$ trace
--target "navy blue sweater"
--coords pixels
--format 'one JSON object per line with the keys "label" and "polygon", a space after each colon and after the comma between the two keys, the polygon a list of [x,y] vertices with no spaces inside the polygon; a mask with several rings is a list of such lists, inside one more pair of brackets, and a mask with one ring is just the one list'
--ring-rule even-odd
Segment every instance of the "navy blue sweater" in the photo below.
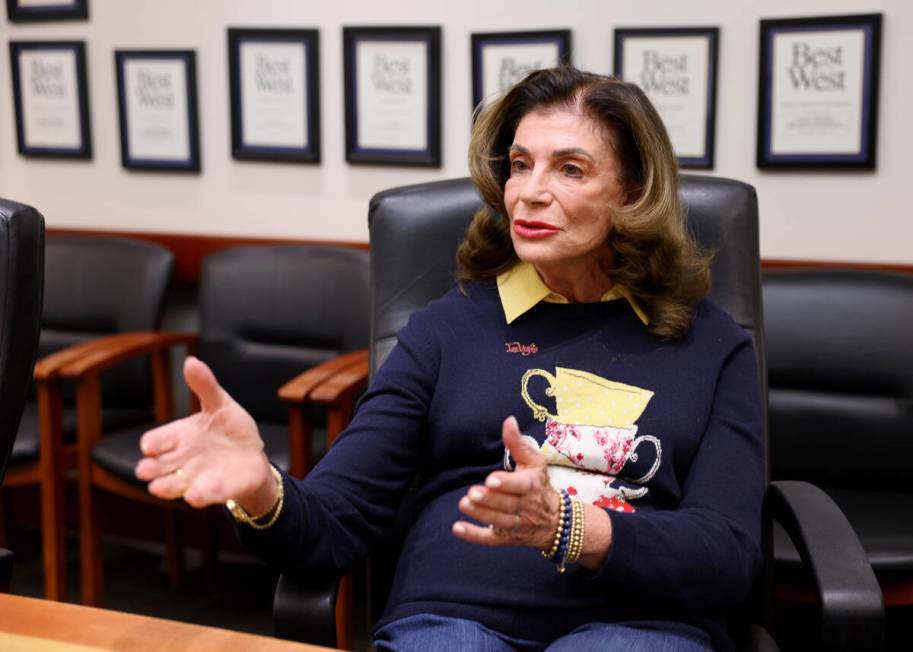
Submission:
{"label": "navy blue sweater", "polygon": [[[407,488],[420,472],[419,512],[405,544],[383,623],[420,612],[473,619],[497,631],[525,639],[551,640],[589,621],[674,620],[705,628],[720,648],[729,648],[722,616],[745,599],[760,565],[760,512],[764,484],[761,402],[755,356],[748,334],[708,300],[698,306],[689,333],[676,341],[651,336],[626,301],[568,305],[540,303],[507,326],[494,282],[471,285],[468,297],[455,290],[413,315],[360,404],[352,424],[303,482],[285,477],[286,504],[275,526],[261,533],[239,525],[242,541],[284,571],[302,573],[340,572],[361,559],[394,516]],[[547,396],[548,377],[536,371],[528,381],[525,399],[520,379],[531,369],[603,379],[615,387],[628,387],[650,397],[644,409],[615,409],[615,419],[634,418],[637,436],[649,435],[657,444],[640,445],[611,468],[604,485],[617,499],[603,502],[612,520],[613,539],[607,561],[597,573],[575,566],[562,575],[534,549],[514,547],[488,548],[460,541],[450,531],[461,516],[456,505],[467,489],[503,465],[501,424],[506,415],[516,415],[523,433],[545,443],[547,424],[534,416],[530,400],[557,417],[583,418],[559,386],[555,398]]]}

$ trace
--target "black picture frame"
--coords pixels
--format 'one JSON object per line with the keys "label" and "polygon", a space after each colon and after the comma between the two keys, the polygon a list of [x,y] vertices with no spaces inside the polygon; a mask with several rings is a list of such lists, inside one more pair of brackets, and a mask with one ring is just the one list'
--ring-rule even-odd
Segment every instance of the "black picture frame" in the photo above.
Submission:
{"label": "black picture frame", "polygon": [[[89,105],[85,43],[81,41],[10,41],[9,45],[18,151],[23,156],[84,159],[92,159],[92,141]],[[55,55],[68,52],[73,58],[72,80],[67,79],[59,61],[44,65],[32,59],[32,71],[22,71],[23,56],[39,56],[42,52]],[[43,123],[57,126],[55,137],[53,126],[44,134],[33,133]],[[56,96],[63,101],[43,100],[39,95]],[[23,85],[28,82],[32,89],[27,99]],[[26,115],[26,111],[38,112],[38,115]],[[74,128],[77,133],[74,143],[72,136]],[[41,80],[33,76],[41,74]],[[44,142],[36,145],[35,140]]]}
{"label": "black picture frame", "polygon": [[[437,26],[410,26],[406,27],[343,27],[343,44],[345,104],[346,161],[352,164],[439,167],[441,162],[441,28]],[[373,125],[383,126],[381,120],[388,120],[390,133],[396,128],[412,130],[412,138],[417,133],[423,134],[423,144],[419,146],[399,145],[390,142],[377,144],[363,142],[360,136],[362,125],[367,130],[367,123],[359,123],[366,117],[359,115],[358,107],[363,98],[367,101],[368,89],[360,89],[358,59],[360,46],[374,48],[374,67],[376,72],[379,49],[385,46],[395,48],[416,44],[424,46],[425,75],[410,78],[406,76],[411,63],[407,59],[393,60],[391,66],[400,66],[385,79],[371,78],[376,87],[370,89],[380,95],[388,93],[392,101],[385,106],[374,104],[370,117]],[[415,116],[414,105],[398,112],[392,98],[393,89],[410,90],[414,81],[424,83],[425,93],[421,100],[424,104],[424,115]]]}
{"label": "black picture frame", "polygon": [[501,79],[500,87],[503,92],[510,84],[509,80],[518,81],[519,76],[536,68],[543,68],[572,63],[572,31],[568,29],[557,29],[555,30],[544,30],[513,32],[471,33],[472,101],[473,110],[479,108],[485,97],[485,87],[484,56],[486,48],[510,46],[553,45],[557,47],[558,55],[555,59],[530,67],[531,62],[520,62],[519,69],[502,72],[508,79]]}
{"label": "black picture frame", "polygon": [[[122,166],[127,169],[178,172],[200,172],[201,166],[196,71],[196,56],[194,50],[115,50],[115,63]],[[127,67],[133,65],[139,66],[145,63],[151,65],[145,71],[139,69],[140,77],[145,73],[149,87],[136,92],[149,107],[160,107],[163,112],[182,104],[185,108],[186,120],[174,121],[174,114],[169,126],[167,112],[158,125],[150,125],[149,131],[158,138],[174,136],[177,128],[184,133],[177,146],[187,154],[170,156],[166,154],[152,156],[142,151],[143,142],[131,142],[131,130],[135,126],[134,120],[141,120],[143,116],[131,115],[127,86],[130,82]],[[181,87],[170,88],[171,77],[166,71],[155,72],[154,63],[178,63],[184,77]]]}
{"label": "black picture frame", "polygon": [[[228,28],[229,79],[231,112],[232,158],[239,160],[306,163],[320,163],[321,154],[320,127],[319,32],[315,29]],[[242,63],[242,46],[248,45],[252,47],[258,44],[267,47],[286,44],[303,47],[303,61],[276,59],[261,62],[256,73],[257,83],[261,85],[258,94],[250,99],[259,98],[262,104],[270,104],[271,117],[264,117],[262,129],[271,133],[272,142],[266,142],[262,135],[259,143],[252,142],[253,135],[245,133],[244,96],[245,80],[241,78],[244,70]],[[298,83],[303,95],[301,116],[288,115],[297,101],[287,97],[283,105],[283,95],[288,96]],[[302,143],[279,143],[274,139],[282,134],[296,133],[301,128]],[[291,71],[297,63],[304,79],[295,79]],[[261,57],[270,54],[265,49]]]}
{"label": "black picture frame", "polygon": [[[882,13],[871,14],[765,19],[760,21],[760,49],[758,83],[758,109],[756,163],[758,168],[854,169],[871,171],[876,167],[881,46]],[[775,64],[776,50],[791,45],[792,55]],[[853,56],[861,36],[862,43],[857,56]],[[816,48],[811,39],[816,39],[817,46],[830,43],[829,47]],[[805,43],[798,41],[801,37],[811,40]]]}
{"label": "black picture frame", "polygon": [[59,21],[64,20],[88,20],[88,0],[78,0],[62,1],[52,4],[45,4],[30,6],[20,0],[6,0],[7,16],[10,21],[15,22]]}
{"label": "black picture frame", "polygon": [[[664,121],[676,151],[679,167],[690,169],[713,169],[715,162],[715,139],[720,29],[715,26],[680,27],[615,28],[613,70],[616,77],[625,78],[626,63],[635,63],[625,59],[626,45],[639,41],[642,46],[653,46],[656,50],[646,50],[635,78],[627,80],[638,84],[654,104]],[[683,45],[685,40],[702,39],[706,41],[707,64],[697,70],[690,68],[688,58],[696,52],[668,46],[680,39]],[[696,147],[690,135],[696,124],[703,127],[703,138],[698,137]],[[698,91],[691,82],[696,74],[702,74],[706,81]],[[699,113],[702,104],[704,108],[703,115]],[[647,52],[653,53],[648,61]]]}

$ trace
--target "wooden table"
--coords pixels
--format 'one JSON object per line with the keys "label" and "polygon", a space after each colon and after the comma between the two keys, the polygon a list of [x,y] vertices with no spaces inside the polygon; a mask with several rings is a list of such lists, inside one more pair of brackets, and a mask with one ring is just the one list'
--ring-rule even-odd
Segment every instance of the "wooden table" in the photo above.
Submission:
{"label": "wooden table", "polygon": [[229,652],[316,652],[329,649],[255,635],[108,610],[5,594],[0,594],[0,650],[7,652],[96,652],[101,649],[131,652],[198,651]]}

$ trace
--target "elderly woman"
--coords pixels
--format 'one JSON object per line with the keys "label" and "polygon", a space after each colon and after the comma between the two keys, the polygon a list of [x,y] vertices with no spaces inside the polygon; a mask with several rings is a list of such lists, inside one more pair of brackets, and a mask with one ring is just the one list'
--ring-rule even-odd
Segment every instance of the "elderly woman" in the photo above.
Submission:
{"label": "elderly woman", "polygon": [[730,648],[723,621],[726,611],[744,601],[760,565],[760,510],[763,487],[762,420],[755,356],[748,335],[705,297],[709,284],[708,261],[697,252],[683,225],[674,154],[661,120],[640,89],[622,81],[565,67],[532,73],[477,117],[470,147],[471,176],[485,201],[459,250],[459,286],[412,317],[362,400],[352,424],[307,478],[296,481],[271,466],[252,418],[220,388],[207,367],[191,357],[184,367],[188,384],[201,400],[202,412],[146,433],[137,474],[157,497],[182,497],[194,507],[227,502],[243,542],[281,569],[300,573],[342,571],[361,558],[394,516],[401,498],[418,475],[418,513],[405,544],[386,612],[375,633],[379,650],[701,650]]}

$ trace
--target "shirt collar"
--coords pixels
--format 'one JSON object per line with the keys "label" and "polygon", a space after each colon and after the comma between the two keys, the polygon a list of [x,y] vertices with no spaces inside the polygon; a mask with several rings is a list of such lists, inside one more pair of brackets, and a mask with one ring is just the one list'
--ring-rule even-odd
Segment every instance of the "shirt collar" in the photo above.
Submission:
{"label": "shirt collar", "polygon": [[[497,285],[502,306],[508,325],[541,301],[552,303],[571,303],[567,298],[550,290],[541,279],[532,264],[521,261],[509,270],[497,276]],[[625,298],[644,325],[649,325],[649,318],[638,305],[627,289],[619,285],[614,286],[599,298],[602,302],[621,298]]]}

